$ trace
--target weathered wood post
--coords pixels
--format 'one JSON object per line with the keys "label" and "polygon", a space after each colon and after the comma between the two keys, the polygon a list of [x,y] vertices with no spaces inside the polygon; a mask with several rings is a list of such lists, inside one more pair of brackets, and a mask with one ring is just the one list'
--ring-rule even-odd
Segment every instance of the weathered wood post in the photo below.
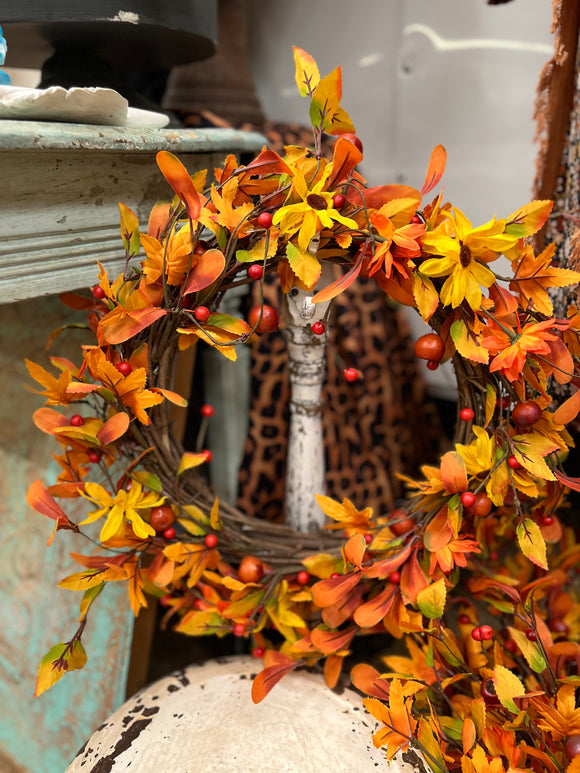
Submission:
{"label": "weathered wood post", "polygon": [[[314,494],[324,494],[325,467],[322,432],[322,405],[321,392],[326,370],[326,354],[327,332],[317,336],[312,332],[311,325],[325,317],[330,302],[312,304],[313,293],[294,287],[284,296],[283,309],[285,324],[284,332],[288,347],[291,396],[290,401],[290,420],[285,493],[285,522],[296,531],[313,532],[322,527],[325,520],[324,514],[317,503]],[[332,281],[332,265],[324,263],[318,289]]]}

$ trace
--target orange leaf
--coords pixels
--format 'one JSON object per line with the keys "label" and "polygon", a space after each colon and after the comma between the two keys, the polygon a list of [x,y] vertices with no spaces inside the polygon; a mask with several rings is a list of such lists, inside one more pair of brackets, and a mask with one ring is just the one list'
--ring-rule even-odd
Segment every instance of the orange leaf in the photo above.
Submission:
{"label": "orange leaf", "polygon": [[366,542],[362,534],[354,534],[348,541],[344,547],[344,555],[348,561],[359,569],[361,568],[362,563],[366,549]]}
{"label": "orange leaf", "polygon": [[147,233],[151,238],[159,239],[160,235],[165,229],[168,222],[171,209],[171,203],[166,201],[158,201],[153,207],[150,213]]}
{"label": "orange leaf", "polygon": [[129,416],[123,412],[119,412],[109,419],[101,428],[96,435],[97,440],[103,445],[107,445],[115,441],[123,435],[124,435],[128,428],[130,423]]}
{"label": "orange leaf", "polygon": [[411,545],[407,545],[403,550],[392,557],[378,561],[363,570],[364,576],[372,578],[383,578],[388,576],[393,571],[398,570],[400,566],[404,563],[410,554],[411,550]]}
{"label": "orange leaf", "polygon": [[440,468],[441,472],[441,479],[447,491],[452,494],[466,491],[468,483],[465,462],[458,452],[450,451],[442,456]]}
{"label": "orange leaf", "polygon": [[405,563],[401,571],[401,578],[400,587],[403,600],[407,603],[415,604],[419,592],[430,584],[429,583],[418,562],[415,552],[412,557]]}
{"label": "orange leaf", "polygon": [[351,680],[355,687],[370,697],[374,697],[380,700],[388,700],[389,694],[389,684],[387,680],[383,679],[378,671],[371,666],[365,663],[361,663],[354,666],[350,674]]}
{"label": "orange leaf", "polygon": [[574,478],[563,473],[555,469],[552,470],[552,471],[557,479],[564,485],[569,488],[576,491],[580,491],[580,478]]}
{"label": "orange leaf", "polygon": [[221,251],[217,249],[209,249],[199,259],[190,272],[183,293],[185,295],[203,290],[219,278],[225,267],[225,257]]}
{"label": "orange leaf", "polygon": [[201,199],[187,170],[180,160],[174,155],[166,151],[159,151],[156,156],[157,163],[163,175],[173,190],[178,196],[187,209],[191,220],[197,220],[201,211]]}
{"label": "orange leaf", "polygon": [[494,283],[488,290],[490,299],[494,302],[495,308],[494,310],[495,316],[499,317],[506,316],[514,312],[518,306],[518,302],[515,296],[510,292],[496,283]]}
{"label": "orange leaf", "polygon": [[324,630],[319,627],[315,628],[311,633],[311,641],[316,648],[325,654],[335,653],[347,648],[354,636],[357,630],[354,626],[343,631],[334,631]]}
{"label": "orange leaf", "polygon": [[438,145],[433,149],[430,159],[424,184],[420,192],[422,196],[430,192],[439,182],[444,172],[447,158],[445,149],[442,145]]}
{"label": "orange leaf", "polygon": [[353,143],[346,139],[339,136],[334,145],[333,152],[332,171],[327,183],[328,190],[332,190],[341,182],[347,179],[352,171],[363,159],[363,155]]}
{"label": "orange leaf", "polygon": [[467,754],[471,750],[475,743],[477,735],[474,721],[469,717],[464,718],[461,730],[461,738],[463,750],[463,754]]}
{"label": "orange leaf", "polygon": [[362,576],[358,573],[344,575],[336,578],[333,578],[320,581],[312,586],[312,590],[314,602],[320,607],[325,607],[335,604],[344,596],[354,589]]}
{"label": "orange leaf", "polygon": [[40,480],[36,480],[29,488],[26,495],[26,501],[36,511],[54,520],[61,518],[68,520],[67,516],[53,498],[47,491]]}
{"label": "orange leaf", "polygon": [[[569,423],[574,420],[580,411],[580,390],[577,390],[554,411],[553,417],[556,424],[564,425]],[[553,474],[557,474],[555,470]]]}
{"label": "orange leaf", "polygon": [[358,626],[365,628],[372,627],[382,620],[388,612],[393,604],[397,590],[397,586],[387,582],[386,588],[380,593],[369,601],[357,608],[354,615],[354,619]]}
{"label": "orange leaf", "polygon": [[337,296],[349,287],[357,278],[361,271],[364,251],[361,247],[355,262],[349,271],[339,279],[329,285],[314,295],[312,299],[312,303],[316,303],[325,302],[330,300]]}
{"label": "orange leaf", "polygon": [[300,665],[300,661],[295,661],[289,658],[285,658],[276,664],[266,668],[257,674],[253,682],[251,692],[252,701],[256,704],[262,701],[271,690],[280,680],[286,674],[293,670]]}
{"label": "orange leaf", "polygon": [[103,327],[103,337],[108,344],[115,345],[126,341],[141,332],[167,313],[166,310],[158,307],[150,307],[133,311],[122,316]]}
{"label": "orange leaf", "polygon": [[356,206],[362,206],[363,202],[367,209],[379,209],[385,204],[395,199],[404,198],[413,198],[420,199],[420,195],[418,190],[409,186],[399,185],[382,185],[360,190],[351,188],[346,198]]}
{"label": "orange leaf", "polygon": [[244,167],[244,171],[254,175],[262,176],[270,174],[287,174],[292,176],[292,170],[280,156],[275,151],[267,149],[264,147],[260,153],[251,163]]}
{"label": "orange leaf", "polygon": [[339,655],[329,655],[326,659],[324,666],[324,676],[326,685],[331,689],[335,687],[339,679],[342,668],[344,657]]}
{"label": "orange leaf", "polygon": [[68,426],[68,420],[55,410],[48,408],[40,408],[33,413],[33,421],[37,428],[48,434],[53,434],[58,427]]}

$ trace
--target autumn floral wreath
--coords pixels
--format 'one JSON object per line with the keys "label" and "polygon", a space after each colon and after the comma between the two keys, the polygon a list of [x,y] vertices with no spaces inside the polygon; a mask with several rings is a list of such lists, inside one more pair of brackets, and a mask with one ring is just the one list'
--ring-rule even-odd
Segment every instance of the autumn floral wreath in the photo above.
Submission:
{"label": "autumn floral wreath", "polygon": [[[59,479],[47,488],[39,480],[28,489],[28,504],[54,521],[53,533],[100,521],[100,553],[74,556],[83,569],[60,582],[61,587],[82,592],[80,626],[70,641],[54,645],[39,666],[37,695],[87,661],[81,640],[91,606],[109,582],[125,581],[135,615],[152,595],[167,608],[167,617],[182,634],[244,637],[264,667],[253,682],[252,699],[259,702],[287,671],[323,661],[326,683],[334,687],[355,634],[386,632],[407,642],[408,656],[385,656],[384,674],[363,663],[351,670],[352,683],[366,695],[365,706],[382,723],[373,740],[391,759],[398,749],[419,748],[433,770],[490,773],[505,771],[580,772],[580,590],[578,528],[561,518],[568,488],[580,490],[580,483],[562,470],[572,439],[567,429],[580,409],[580,313],[572,304],[565,319],[555,318],[549,289],[578,283],[580,274],[553,265],[554,245],[535,255],[531,240],[550,216],[552,201],[534,201],[506,217],[475,228],[464,214],[441,197],[424,201],[442,177],[446,153],[440,145],[433,152],[422,191],[396,184],[368,188],[356,168],[362,159],[361,145],[342,106],[340,67],[321,79],[312,56],[294,49],[299,92],[309,99],[315,148],[288,147],[284,157],[265,149],[245,167],[229,156],[208,190],[205,171],[190,176],[177,157],[162,151],[156,159],[176,198],[154,206],[145,233],[131,209],[120,204],[126,271],[112,282],[102,268],[92,294],[74,302],[85,306],[94,343],[82,347],[80,364],[53,357],[58,377],[29,362],[30,375],[43,386],[47,405],[36,412],[33,421],[61,445]],[[260,303],[246,322],[218,311],[227,289],[277,271],[283,293],[296,286],[311,291],[318,282],[324,260],[343,265],[343,276],[314,295],[313,302],[330,301],[360,276],[372,277],[389,298],[416,309],[434,331],[417,340],[416,353],[432,368],[452,357],[458,380],[460,408],[455,446],[417,480],[408,480],[407,507],[388,513],[317,497],[330,522],[321,534],[303,534],[246,515],[214,499],[200,472],[209,452],[185,452],[168,431],[168,403],[186,403],[171,390],[175,353],[202,342],[235,360],[237,346],[277,325],[276,311]],[[78,525],[65,514],[65,501],[81,497],[91,505],[87,518]],[[337,135],[332,161],[321,156],[322,133]],[[557,405],[549,390],[570,384],[569,397]],[[500,254],[512,265],[508,277],[493,269]],[[325,323],[312,325],[312,335],[325,335]],[[364,378],[357,371],[344,373],[349,380]],[[202,407],[205,422],[213,408]]]}

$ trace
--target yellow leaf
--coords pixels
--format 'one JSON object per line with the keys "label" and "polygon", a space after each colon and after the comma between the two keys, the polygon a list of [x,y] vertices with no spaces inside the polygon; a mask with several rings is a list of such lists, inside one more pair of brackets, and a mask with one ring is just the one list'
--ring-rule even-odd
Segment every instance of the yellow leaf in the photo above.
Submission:
{"label": "yellow leaf", "polygon": [[118,201],[118,205],[120,212],[120,227],[122,240],[126,251],[128,255],[133,256],[137,255],[140,247],[139,226],[138,218],[133,211],[122,203]]}
{"label": "yellow leaf", "polygon": [[73,642],[72,647],[70,643],[60,643],[56,645],[45,655],[40,664],[38,671],[35,692],[35,697],[37,697],[59,681],[66,672],[82,668],[85,664],[87,659],[82,643],[78,640]]}
{"label": "yellow leaf", "polygon": [[74,591],[85,591],[101,584],[103,580],[103,572],[99,569],[88,569],[84,571],[72,574],[65,578],[59,583],[59,587]]}
{"label": "yellow leaf", "polygon": [[266,243],[268,243],[268,249],[266,257],[269,258],[273,257],[276,253],[278,244],[278,237],[274,238],[272,232],[268,238],[265,237],[259,241],[249,250],[238,250],[236,253],[236,259],[240,262],[263,262],[266,250]]}
{"label": "yellow leaf", "polygon": [[306,285],[309,290],[312,290],[320,278],[321,270],[321,265],[317,258],[307,252],[303,252],[293,244],[289,242],[286,249],[286,253],[290,267],[296,276]]}
{"label": "yellow leaf", "polygon": [[221,530],[221,520],[219,514],[219,501],[217,496],[211,508],[210,517],[210,525],[213,530]]}
{"label": "yellow leaf", "polygon": [[472,330],[469,329],[463,320],[456,320],[451,326],[450,330],[451,336],[457,350],[461,356],[474,362],[487,364],[489,361],[489,351],[479,343]]}
{"label": "yellow leaf", "polygon": [[528,518],[518,525],[517,530],[518,541],[523,554],[531,561],[542,568],[548,569],[545,542],[539,527],[535,522]]}
{"label": "yellow leaf", "polygon": [[553,207],[553,201],[549,200],[535,200],[525,205],[515,212],[506,218],[506,233],[515,236],[519,239],[536,233],[545,223]]}
{"label": "yellow leaf", "polygon": [[307,96],[313,93],[320,80],[319,70],[313,57],[301,48],[293,46],[293,51],[296,68],[295,79],[301,96]]}
{"label": "yellow leaf", "polygon": [[418,310],[425,322],[428,322],[437,309],[439,302],[439,296],[431,279],[417,270],[414,275],[413,286],[413,294]]}
{"label": "yellow leaf", "polygon": [[496,408],[497,398],[497,390],[491,384],[487,384],[486,387],[485,414],[485,426],[486,428],[492,418]]}
{"label": "yellow leaf", "polygon": [[200,465],[207,461],[207,456],[205,452],[197,453],[185,452],[182,456],[177,473],[177,477],[187,470]]}
{"label": "yellow leaf", "polygon": [[515,674],[505,667],[497,664],[494,669],[494,673],[493,680],[497,696],[503,706],[513,713],[518,715],[520,710],[514,701],[514,698],[524,696],[526,692],[524,685]]}
{"label": "yellow leaf", "polygon": [[302,559],[302,563],[311,575],[323,579],[327,579],[336,572],[340,572],[341,568],[341,561],[331,554],[327,553],[320,553]]}
{"label": "yellow leaf", "polygon": [[420,591],[417,596],[417,604],[422,613],[430,619],[437,619],[441,617],[445,608],[446,594],[445,580],[441,578]]}
{"label": "yellow leaf", "polygon": [[513,639],[518,646],[530,666],[535,672],[540,673],[545,669],[547,665],[544,657],[537,643],[528,639],[524,631],[519,630],[513,627],[508,628]]}

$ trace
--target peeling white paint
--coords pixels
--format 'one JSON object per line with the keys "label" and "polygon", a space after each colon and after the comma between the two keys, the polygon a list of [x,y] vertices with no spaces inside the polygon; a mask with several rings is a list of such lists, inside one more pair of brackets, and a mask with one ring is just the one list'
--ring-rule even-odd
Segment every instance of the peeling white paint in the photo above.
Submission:
{"label": "peeling white paint", "polygon": [[117,21],[135,24],[138,24],[140,20],[139,14],[134,12],[128,11],[124,11],[120,10],[115,16],[109,19],[109,21]]}
{"label": "peeling white paint", "polygon": [[428,38],[436,49],[442,51],[454,51],[470,49],[500,49],[512,51],[529,52],[550,56],[553,54],[553,46],[545,44],[513,40],[478,38],[466,38],[455,40],[444,39],[431,28],[423,24],[416,23],[408,25],[403,28],[403,35],[407,36],[413,33],[421,34]]}

